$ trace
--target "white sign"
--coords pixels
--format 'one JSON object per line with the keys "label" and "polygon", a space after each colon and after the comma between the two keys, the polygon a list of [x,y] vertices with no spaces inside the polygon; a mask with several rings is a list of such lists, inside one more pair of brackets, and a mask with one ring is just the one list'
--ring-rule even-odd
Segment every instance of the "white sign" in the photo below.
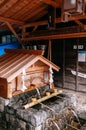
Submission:
{"label": "white sign", "polygon": [[76,46],[78,45],[73,45],[73,49],[81,49],[81,51],[84,47],[84,45],[80,45]]}
{"label": "white sign", "polygon": [[78,56],[78,62],[86,62],[86,54],[84,53],[79,53]]}

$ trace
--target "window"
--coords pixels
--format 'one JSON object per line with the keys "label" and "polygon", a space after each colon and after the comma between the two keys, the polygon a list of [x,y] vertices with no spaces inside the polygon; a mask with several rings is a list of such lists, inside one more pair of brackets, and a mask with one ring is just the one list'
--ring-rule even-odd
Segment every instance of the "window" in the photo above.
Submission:
{"label": "window", "polygon": [[2,44],[5,43],[6,43],[6,36],[2,36]]}
{"label": "window", "polygon": [[13,35],[11,35],[12,39],[12,42],[16,42],[17,40],[15,36]]}
{"label": "window", "polygon": [[11,35],[7,35],[6,38],[6,43],[10,43],[11,41]]}

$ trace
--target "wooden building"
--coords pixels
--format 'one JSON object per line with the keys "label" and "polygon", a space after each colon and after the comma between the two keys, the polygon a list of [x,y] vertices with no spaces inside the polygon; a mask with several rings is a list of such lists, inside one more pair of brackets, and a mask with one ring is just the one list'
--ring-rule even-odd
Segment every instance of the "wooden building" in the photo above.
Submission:
{"label": "wooden building", "polygon": [[55,81],[57,85],[58,86],[62,88],[73,89],[73,90],[82,91],[86,92],[86,42],[86,38],[85,40],[86,34],[86,0],[69,0],[67,3],[67,0],[22,0],[10,0],[4,1],[6,0],[1,0],[0,3],[0,27],[1,31],[0,34],[1,38],[5,33],[5,35],[7,34],[11,35],[11,31],[21,44],[22,48],[29,49],[43,49],[41,45],[46,45],[45,53],[44,56],[53,62],[61,67],[59,74],[55,73]]}
{"label": "wooden building", "polygon": [[42,52],[41,50],[32,52],[34,51],[22,50],[6,50],[6,54],[1,57],[0,60],[0,96],[6,98],[11,98],[11,97],[24,92],[31,91],[36,88],[37,88],[51,84],[49,83],[50,79],[50,70],[49,72],[50,67],[58,72],[60,68],[42,56]]}
{"label": "wooden building", "polygon": [[[74,130],[86,130],[86,0],[0,0],[0,126],[0,130],[57,130],[65,130],[69,129]],[[1,52],[6,54],[1,56]],[[8,48],[8,46],[11,46],[10,51]],[[16,48],[15,51],[12,47]],[[3,52],[2,45],[4,48]],[[8,44],[10,45],[4,46]]]}

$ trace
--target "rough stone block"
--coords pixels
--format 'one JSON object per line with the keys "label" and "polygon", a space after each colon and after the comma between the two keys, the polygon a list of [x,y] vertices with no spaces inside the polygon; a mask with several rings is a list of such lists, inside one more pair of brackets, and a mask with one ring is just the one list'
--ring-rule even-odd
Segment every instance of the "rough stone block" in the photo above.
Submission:
{"label": "rough stone block", "polygon": [[[22,109],[17,109],[17,111],[16,111],[16,115],[19,118],[24,120],[24,115],[26,115],[27,117],[25,117],[25,120],[28,121],[28,113],[27,110],[26,111]],[[26,113],[26,114],[25,114]]]}
{"label": "rough stone block", "polygon": [[15,115],[10,115],[9,117],[11,125],[14,126],[15,122],[17,122]]}
{"label": "rough stone block", "polygon": [[5,112],[9,113],[11,115],[15,115],[16,114],[16,110],[11,107],[7,106],[5,106]]}
{"label": "rough stone block", "polygon": [[34,126],[38,126],[42,124],[40,123],[43,123],[46,119],[48,115],[47,116],[47,112],[43,111],[39,111],[37,112],[36,112],[32,114],[29,116],[28,117],[28,122],[29,122]]}
{"label": "rough stone block", "polygon": [[17,119],[18,124],[22,130],[26,130],[26,122],[25,122],[21,120]]}
{"label": "rough stone block", "polygon": [[2,113],[0,111],[0,125],[2,122]]}
{"label": "rough stone block", "polygon": [[4,112],[4,105],[0,104],[0,112]]}
{"label": "rough stone block", "polygon": [[35,127],[30,124],[27,124],[27,126],[26,130],[44,130],[43,125],[43,124],[40,125]]}
{"label": "rough stone block", "polygon": [[86,122],[86,111],[81,112],[83,113],[78,114],[79,118],[85,120]]}
{"label": "rough stone block", "polygon": [[8,99],[7,99],[0,97],[0,104],[4,105],[5,106],[9,104],[10,100]]}
{"label": "rough stone block", "polygon": [[6,114],[6,121],[9,122],[10,120],[10,116],[7,112]]}

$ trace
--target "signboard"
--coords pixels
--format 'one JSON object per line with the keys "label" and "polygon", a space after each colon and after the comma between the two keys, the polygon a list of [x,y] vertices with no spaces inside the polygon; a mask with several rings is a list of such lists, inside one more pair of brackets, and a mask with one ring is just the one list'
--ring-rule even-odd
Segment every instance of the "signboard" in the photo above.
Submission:
{"label": "signboard", "polygon": [[86,62],[86,51],[79,51],[78,54],[78,62]]}

